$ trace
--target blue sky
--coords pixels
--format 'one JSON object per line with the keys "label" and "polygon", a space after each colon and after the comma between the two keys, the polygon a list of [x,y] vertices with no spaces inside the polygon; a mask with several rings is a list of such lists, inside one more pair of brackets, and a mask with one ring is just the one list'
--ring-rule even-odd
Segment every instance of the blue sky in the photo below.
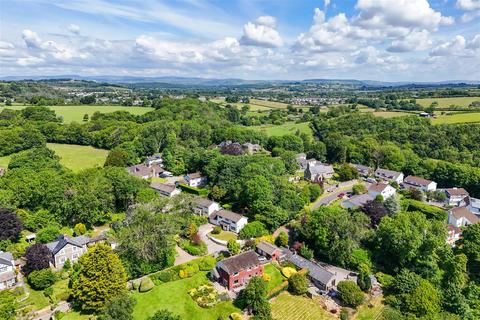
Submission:
{"label": "blue sky", "polygon": [[202,0],[142,0],[70,0],[66,1],[30,0],[0,0],[0,75],[58,75],[67,74],[90,75],[177,76],[195,76],[213,78],[235,77],[249,79],[347,78],[398,81],[480,80],[480,0],[235,0],[214,1]]}

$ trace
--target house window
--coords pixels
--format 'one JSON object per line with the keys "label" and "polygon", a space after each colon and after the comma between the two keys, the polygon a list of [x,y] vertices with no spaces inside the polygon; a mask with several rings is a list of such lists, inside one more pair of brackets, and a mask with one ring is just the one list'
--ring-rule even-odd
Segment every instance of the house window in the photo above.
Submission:
{"label": "house window", "polygon": [[73,246],[72,249],[73,252],[76,252],[78,248],[75,246]]}
{"label": "house window", "polygon": [[73,254],[72,257],[73,262],[74,261],[78,259],[78,254]]}
{"label": "house window", "polygon": [[65,249],[64,248],[60,250],[58,254],[60,255],[64,255],[65,253]]}
{"label": "house window", "polygon": [[64,264],[66,260],[66,258],[65,257],[61,257],[60,259],[60,263]]}
{"label": "house window", "polygon": [[238,272],[234,272],[233,275],[234,276],[238,275]]}
{"label": "house window", "polygon": [[239,280],[234,280],[234,284],[238,284]]}

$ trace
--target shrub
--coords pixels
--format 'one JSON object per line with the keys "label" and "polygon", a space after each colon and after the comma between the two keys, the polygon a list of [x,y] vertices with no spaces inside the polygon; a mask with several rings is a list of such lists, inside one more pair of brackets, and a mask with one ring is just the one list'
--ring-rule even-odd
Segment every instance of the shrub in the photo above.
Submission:
{"label": "shrub", "polygon": [[269,233],[268,232],[265,226],[262,222],[258,221],[252,221],[254,222],[247,223],[242,229],[239,234],[239,238],[241,239],[245,239],[256,238],[267,235]]}
{"label": "shrub", "polygon": [[288,244],[289,238],[287,233],[283,231],[281,231],[275,241],[275,244],[280,247],[286,247]]}
{"label": "shrub", "polygon": [[301,295],[306,293],[308,288],[308,281],[305,275],[298,273],[293,273],[288,279],[288,289],[292,294],[297,295]]}
{"label": "shrub", "polygon": [[74,227],[74,232],[76,236],[79,236],[85,234],[87,230],[85,225],[82,223],[77,223]]}
{"label": "shrub", "polygon": [[310,260],[313,258],[313,250],[309,249],[306,245],[303,245],[299,250],[299,254],[305,258],[305,259]]}
{"label": "shrub", "polygon": [[227,248],[230,253],[230,254],[234,255],[238,254],[241,248],[240,246],[235,239],[230,239],[227,244]]}
{"label": "shrub", "polygon": [[139,292],[147,292],[153,289],[154,288],[154,284],[152,280],[148,277],[144,277],[146,278],[143,278],[140,284],[139,288]]}
{"label": "shrub", "polygon": [[392,276],[381,272],[379,272],[375,275],[379,283],[386,287],[392,286],[395,280],[396,279]]}
{"label": "shrub", "polygon": [[350,306],[355,307],[363,303],[364,299],[364,294],[356,283],[352,281],[340,281],[337,287],[337,289],[340,295],[340,299],[346,304]]}
{"label": "shrub", "polygon": [[234,313],[230,314],[229,318],[232,320],[243,320],[243,318],[241,314],[237,313]]}
{"label": "shrub", "polygon": [[33,289],[37,290],[43,290],[49,287],[54,284],[57,279],[57,277],[54,272],[50,269],[42,269],[44,270],[39,270],[31,272],[28,276],[28,282]]}
{"label": "shrub", "polygon": [[179,244],[179,246],[191,255],[199,256],[204,255],[208,252],[206,244],[202,241],[200,240],[199,244],[197,245],[196,245],[190,241],[185,239],[182,239]]}
{"label": "shrub", "polygon": [[216,263],[216,261],[214,257],[212,256],[208,256],[206,257],[201,259],[197,261],[196,262],[200,271],[208,271],[214,268]]}
{"label": "shrub", "polygon": [[222,230],[223,229],[219,226],[215,226],[212,231],[211,233],[214,234],[220,234]]}
{"label": "shrub", "polygon": [[43,292],[46,297],[52,298],[54,291],[53,292],[53,287],[49,287],[45,288]]}
{"label": "shrub", "polygon": [[281,271],[282,275],[284,275],[287,279],[291,277],[293,274],[297,273],[296,269],[295,269],[291,267],[283,267]]}
{"label": "shrub", "polygon": [[191,297],[200,307],[205,308],[211,307],[215,305],[219,302],[218,296],[218,292],[213,287],[212,283],[206,283],[190,290],[189,289],[188,293]]}
{"label": "shrub", "polygon": [[48,243],[56,240],[60,235],[60,230],[55,226],[49,226],[38,231],[36,235],[36,241],[42,243]]}
{"label": "shrub", "polygon": [[340,319],[343,320],[348,320],[349,318],[349,313],[348,309],[344,308],[342,308],[340,312]]}
{"label": "shrub", "polygon": [[269,282],[271,280],[271,276],[269,275],[270,274],[264,273],[262,277],[265,282]]}

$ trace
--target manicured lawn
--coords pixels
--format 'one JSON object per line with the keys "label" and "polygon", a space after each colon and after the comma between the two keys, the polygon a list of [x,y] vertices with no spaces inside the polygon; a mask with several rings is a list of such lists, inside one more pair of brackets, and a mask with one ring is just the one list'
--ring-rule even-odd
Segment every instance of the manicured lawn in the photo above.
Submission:
{"label": "manicured lawn", "polygon": [[232,239],[237,240],[237,236],[235,233],[227,231],[225,231],[221,230],[223,231],[219,234],[214,234],[210,233],[210,237],[211,236],[217,239],[225,241],[228,241]]}
{"label": "manicured lawn", "polygon": [[[133,114],[137,115],[141,115],[153,110],[153,108],[141,107],[126,107],[122,106],[102,105],[80,105],[76,106],[47,106],[56,112],[57,116],[62,116],[64,123],[79,122],[83,122],[83,118],[85,114],[88,114],[90,118],[94,112],[98,111],[102,113],[107,113],[117,111],[127,111]],[[20,110],[26,107],[22,105],[13,105],[5,108]],[[0,107],[0,113],[3,108],[5,107]]]}
{"label": "manicured lawn", "polygon": [[[382,297],[380,296],[366,303],[359,307],[358,312],[354,315],[353,319],[356,320],[372,320],[377,319],[378,315],[381,313],[384,308],[384,306],[382,303]],[[373,307],[369,309],[369,304],[373,305]]]}
{"label": "manicured lawn", "polygon": [[137,301],[133,315],[136,320],[146,319],[157,311],[163,309],[167,309],[177,314],[183,319],[210,320],[216,320],[221,316],[227,318],[230,314],[239,310],[233,306],[232,302],[222,302],[211,308],[205,309],[198,306],[187,293],[189,290],[209,281],[206,276],[208,272],[201,272],[190,278],[166,283],[156,287],[147,293],[133,293]]}
{"label": "manicured lawn", "polygon": [[272,315],[275,320],[331,320],[338,319],[325,310],[321,308],[320,304],[316,301],[302,296],[293,296],[286,292],[273,299],[271,303]]}
{"label": "manicured lawn", "polygon": [[251,128],[265,133],[269,136],[280,136],[288,134],[295,134],[297,130],[308,134],[313,136],[313,133],[310,127],[308,122],[300,123],[296,123],[288,122],[290,123],[285,123],[281,125],[272,125],[252,126]]}
{"label": "manicured lawn", "polygon": [[480,97],[453,97],[449,98],[434,98],[416,99],[417,103],[425,107],[427,107],[431,105],[431,103],[435,101],[438,102],[438,107],[440,108],[444,108],[448,107],[452,105],[467,107],[473,102],[476,101],[480,101]]}
{"label": "manicured lawn", "polygon": [[90,146],[85,146],[64,144],[60,144],[48,143],[47,147],[55,152],[60,158],[60,163],[66,167],[74,171],[78,171],[83,169],[103,166],[109,150],[97,149]]}
{"label": "manicured lawn", "polygon": [[274,265],[270,263],[264,266],[264,272],[269,275],[271,277],[267,287],[267,292],[271,290],[281,283],[286,279],[281,273],[279,269]]}
{"label": "manicured lawn", "polygon": [[463,123],[476,122],[480,122],[480,112],[478,113],[456,113],[449,115],[437,115],[437,118],[432,119],[432,124],[444,124]]}
{"label": "manicured lawn", "polygon": [[[31,306],[35,310],[39,310],[44,308],[50,305],[50,299],[44,295],[43,291],[39,291],[31,289],[26,283],[25,288],[30,294],[28,298],[20,303],[20,307],[26,307]],[[56,282],[53,286],[54,291],[54,295],[58,301],[60,297],[64,295],[64,293],[69,290],[68,285],[69,279],[64,279]]]}

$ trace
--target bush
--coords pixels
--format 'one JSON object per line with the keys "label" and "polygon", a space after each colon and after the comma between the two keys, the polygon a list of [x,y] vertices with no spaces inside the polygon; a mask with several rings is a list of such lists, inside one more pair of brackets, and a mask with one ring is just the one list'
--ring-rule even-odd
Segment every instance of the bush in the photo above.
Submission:
{"label": "bush", "polygon": [[239,253],[241,248],[240,246],[235,239],[230,239],[227,244],[227,248],[231,255],[235,255]]}
{"label": "bush", "polygon": [[281,231],[275,241],[275,244],[280,247],[287,247],[288,245],[289,238],[287,233],[283,231]]}
{"label": "bush", "polygon": [[204,255],[206,255],[208,251],[206,245],[201,239],[198,245],[196,245],[190,241],[185,239],[182,239],[179,244],[179,246],[191,255],[199,256]]}
{"label": "bush", "polygon": [[197,264],[200,271],[209,271],[215,267],[216,263],[216,259],[212,256],[208,256],[206,257],[201,259],[197,261],[195,261]]}
{"label": "bush", "polygon": [[271,276],[269,275],[270,274],[264,273],[262,277],[265,282],[269,282],[271,280]]}
{"label": "bush", "polygon": [[302,295],[306,293],[308,288],[308,281],[305,275],[298,273],[293,273],[288,279],[288,289],[292,294],[297,295]]}
{"label": "bush", "polygon": [[313,258],[313,250],[309,249],[306,245],[303,245],[299,250],[299,254],[305,258],[305,259],[310,260]]}
{"label": "bush", "polygon": [[218,292],[214,288],[211,282],[198,286],[188,291],[188,293],[191,297],[197,304],[199,306],[203,308],[213,307],[215,305],[219,302]]}
{"label": "bush", "polygon": [[74,227],[74,232],[76,236],[84,235],[85,234],[87,230],[85,225],[82,223],[77,223]]}
{"label": "bush", "polygon": [[256,238],[267,235],[269,233],[268,232],[265,226],[262,222],[258,221],[252,221],[254,222],[247,223],[241,230],[239,234],[239,238],[241,239],[245,239]]}
{"label": "bush", "polygon": [[211,233],[214,234],[220,234],[222,232],[222,228],[219,226],[215,226],[212,231]]}
{"label": "bush", "polygon": [[34,271],[29,274],[27,278],[28,280],[29,285],[36,290],[43,290],[49,287],[54,284],[57,279],[57,277],[54,272],[50,269],[44,269],[42,270]]}
{"label": "bush", "polygon": [[289,267],[285,267],[281,269],[281,271],[282,275],[286,277],[287,279],[291,277],[293,274],[297,273],[297,270],[295,268]]}
{"label": "bush", "polygon": [[363,303],[364,299],[364,294],[356,283],[352,281],[340,281],[337,286],[337,289],[340,295],[340,299],[346,304],[353,307],[356,307]]}
{"label": "bush", "polygon": [[139,288],[139,292],[147,292],[153,289],[154,288],[154,284],[152,280],[148,277],[144,277],[146,278],[143,278],[140,284]]}
{"label": "bush", "polygon": [[237,313],[234,313],[230,314],[229,318],[232,320],[243,320],[243,318],[241,314]]}
{"label": "bush", "polygon": [[363,194],[367,192],[367,189],[364,184],[361,183],[353,185],[352,189],[352,193],[355,195],[358,195]]}
{"label": "bush", "polygon": [[47,243],[55,241],[60,235],[60,230],[55,226],[49,226],[38,231],[36,235],[36,241],[42,243]]}
{"label": "bush", "polygon": [[340,319],[343,320],[348,320],[349,318],[349,313],[348,309],[344,308],[342,308],[340,312]]}

